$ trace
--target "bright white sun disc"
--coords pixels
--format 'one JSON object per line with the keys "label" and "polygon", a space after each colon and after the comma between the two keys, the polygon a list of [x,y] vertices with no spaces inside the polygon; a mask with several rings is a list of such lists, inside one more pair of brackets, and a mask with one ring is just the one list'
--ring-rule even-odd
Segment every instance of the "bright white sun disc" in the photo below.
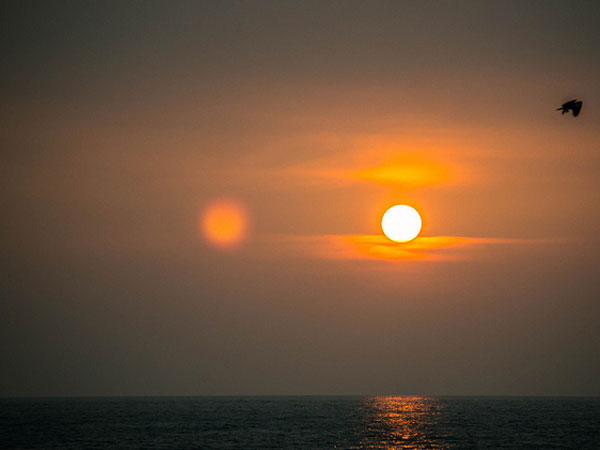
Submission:
{"label": "bright white sun disc", "polygon": [[397,242],[407,242],[417,237],[422,228],[422,221],[420,215],[413,207],[406,205],[397,205],[388,209],[383,216],[381,222],[382,229],[385,235],[391,240]]}

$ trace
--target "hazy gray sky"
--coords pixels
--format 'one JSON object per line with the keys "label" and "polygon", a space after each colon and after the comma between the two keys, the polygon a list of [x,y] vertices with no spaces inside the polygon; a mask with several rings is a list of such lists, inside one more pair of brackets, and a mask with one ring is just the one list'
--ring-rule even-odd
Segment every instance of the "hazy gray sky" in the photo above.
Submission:
{"label": "hazy gray sky", "polygon": [[[600,5],[596,2],[142,2],[3,2],[0,137],[2,191],[0,346],[4,363],[0,376],[0,395],[409,394],[487,394],[600,395],[600,279],[598,275],[600,211]],[[247,229],[236,247],[222,249],[208,241],[200,225],[209,206],[226,199],[240,206]],[[400,202],[415,206],[424,218],[423,235],[409,245],[390,244],[378,226],[385,209]],[[573,97],[584,101],[580,117],[563,116],[554,109]]]}

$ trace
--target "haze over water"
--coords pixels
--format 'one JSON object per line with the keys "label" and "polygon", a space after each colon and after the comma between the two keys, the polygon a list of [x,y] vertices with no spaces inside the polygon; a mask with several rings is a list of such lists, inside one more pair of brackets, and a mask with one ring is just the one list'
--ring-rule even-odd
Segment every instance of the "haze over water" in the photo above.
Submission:
{"label": "haze over water", "polygon": [[[600,276],[600,2],[520,1],[81,1],[1,1],[0,84],[0,357],[0,397],[398,394],[600,396]],[[381,231],[382,215],[393,205],[412,205],[423,221],[419,237],[403,245],[389,240]],[[425,417],[453,417],[459,405],[476,424],[477,403],[424,402]],[[96,405],[109,422],[112,402],[32,403],[39,412],[61,404],[78,413]],[[555,109],[573,97],[584,101],[578,118]],[[346,405],[368,423],[376,401]],[[137,427],[128,407],[137,408],[141,399],[116,404]]]}

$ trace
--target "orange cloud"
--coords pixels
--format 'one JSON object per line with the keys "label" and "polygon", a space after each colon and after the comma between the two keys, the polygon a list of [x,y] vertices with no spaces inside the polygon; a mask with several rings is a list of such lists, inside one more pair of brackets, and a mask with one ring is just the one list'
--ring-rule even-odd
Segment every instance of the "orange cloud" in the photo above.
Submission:
{"label": "orange cloud", "polygon": [[311,143],[317,147],[323,148],[323,152],[314,155],[313,159],[289,166],[279,172],[288,180],[292,177],[300,178],[305,182],[347,184],[362,182],[367,182],[394,189],[414,189],[432,186],[462,183],[474,177],[474,169],[467,165],[466,161],[456,161],[456,158],[448,159],[450,155],[456,156],[456,143],[450,143],[440,148],[439,144],[422,142],[417,139],[389,136],[362,136],[349,139],[345,143],[323,141]]}
{"label": "orange cloud", "polygon": [[308,166],[286,169],[286,175],[293,175],[311,179],[315,181],[321,180],[337,182],[342,184],[360,182],[367,182],[393,188],[415,189],[430,186],[455,183],[461,178],[456,167],[450,167],[449,165],[431,161],[415,155],[399,155],[392,158],[366,165],[362,168],[358,167],[346,168],[321,167],[315,168]]}
{"label": "orange cloud", "polygon": [[372,182],[386,186],[393,187],[403,187],[414,188],[447,183],[451,181],[452,175],[452,170],[446,165],[430,161],[411,155],[403,155],[383,162],[377,165],[354,171],[348,175],[357,180]]}
{"label": "orange cloud", "polygon": [[349,260],[412,261],[438,261],[462,259],[467,258],[475,250],[481,250],[490,245],[511,244],[529,244],[539,242],[531,240],[496,238],[484,238],[449,236],[422,236],[406,243],[395,243],[380,235],[320,235],[312,236],[279,237],[277,247],[285,253],[295,253],[318,258]]}

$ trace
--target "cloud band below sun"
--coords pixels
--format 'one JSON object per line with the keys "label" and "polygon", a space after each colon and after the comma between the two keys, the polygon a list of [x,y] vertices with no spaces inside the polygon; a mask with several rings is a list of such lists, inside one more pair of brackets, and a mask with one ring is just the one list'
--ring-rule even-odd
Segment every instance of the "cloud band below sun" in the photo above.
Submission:
{"label": "cloud band below sun", "polygon": [[446,236],[421,236],[408,243],[395,243],[381,235],[327,235],[278,237],[277,241],[281,250],[318,258],[346,260],[412,261],[437,261],[467,259],[473,256],[474,251],[484,249],[492,245],[511,244],[525,244],[542,243],[540,240]]}

